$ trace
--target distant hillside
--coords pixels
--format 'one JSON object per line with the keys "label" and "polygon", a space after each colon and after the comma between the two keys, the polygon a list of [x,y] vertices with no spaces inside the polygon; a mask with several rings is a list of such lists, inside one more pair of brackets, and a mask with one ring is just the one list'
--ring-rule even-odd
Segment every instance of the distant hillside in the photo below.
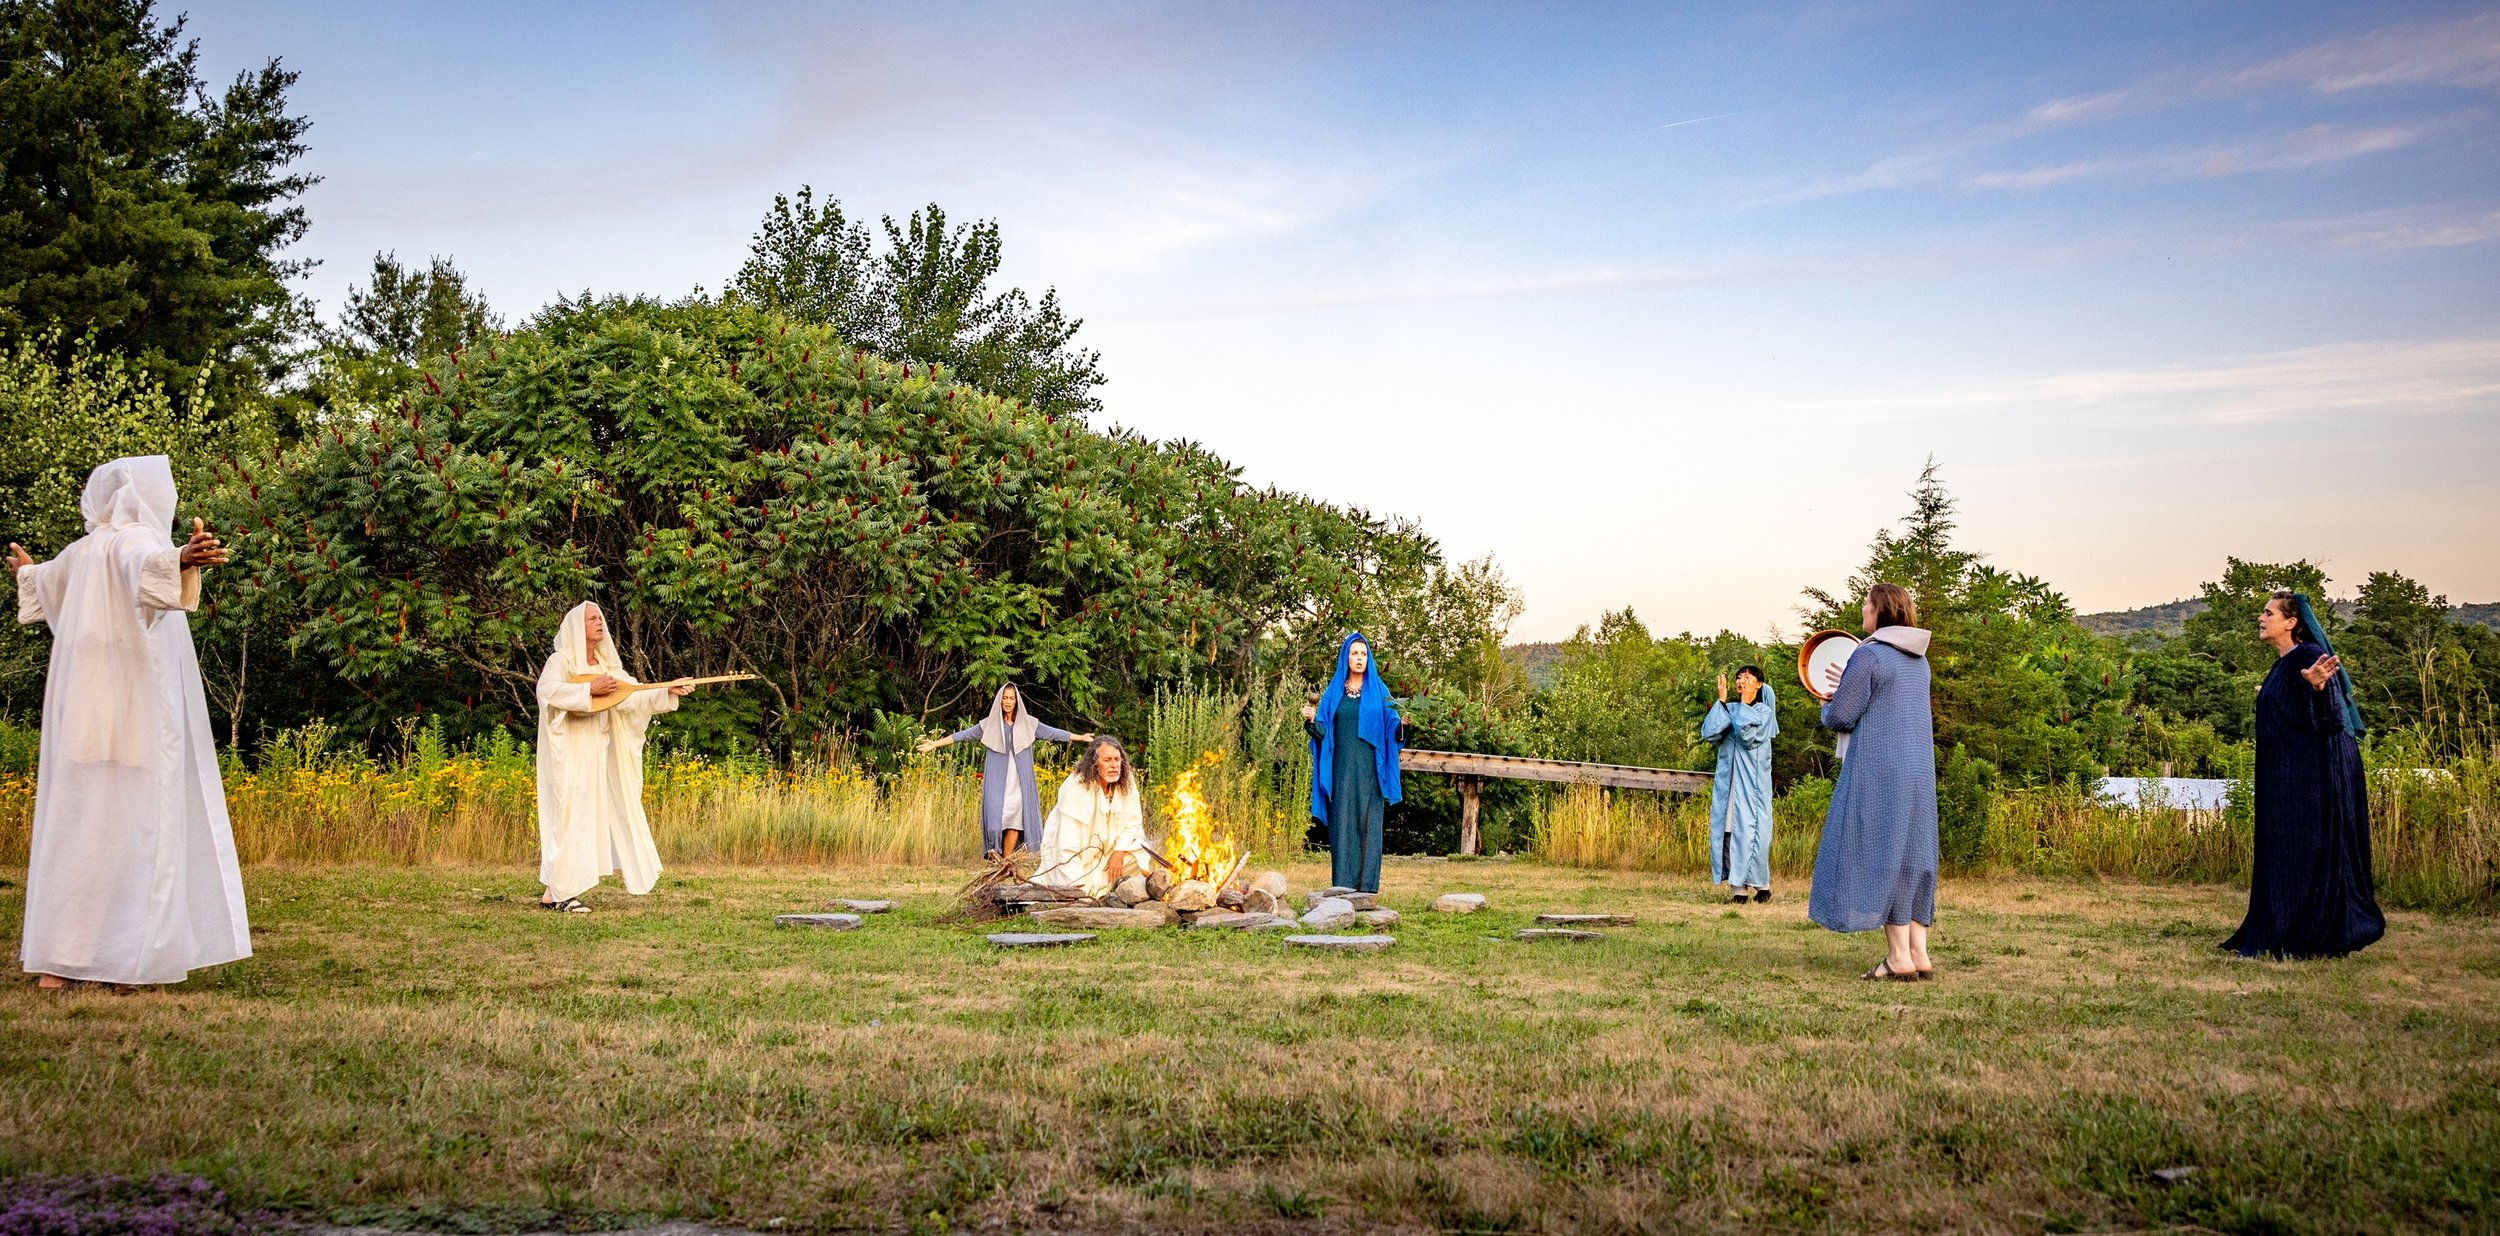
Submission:
{"label": "distant hillside", "polygon": [[1533,688],[1540,689],[1550,685],[1561,655],[1561,645],[1556,642],[1532,642],[1505,646],[1502,651],[1506,658],[1521,666]]}
{"label": "distant hillside", "polygon": [[[2181,633],[2186,618],[2206,608],[2200,599],[2186,599],[2125,611],[2080,615],[2077,621],[2086,628],[2102,634],[2121,635],[2148,632],[2167,636]],[[2460,605],[2449,612],[2452,621],[2500,629],[2500,602]],[[2349,620],[2353,611],[2352,602],[2339,600],[2332,604],[2338,617]]]}
{"label": "distant hillside", "polygon": [[2128,611],[2079,615],[2077,621],[2087,629],[2106,635],[2123,635],[2146,632],[2172,636],[2181,632],[2188,617],[2205,609],[2205,603],[2198,599],[2185,599]]}

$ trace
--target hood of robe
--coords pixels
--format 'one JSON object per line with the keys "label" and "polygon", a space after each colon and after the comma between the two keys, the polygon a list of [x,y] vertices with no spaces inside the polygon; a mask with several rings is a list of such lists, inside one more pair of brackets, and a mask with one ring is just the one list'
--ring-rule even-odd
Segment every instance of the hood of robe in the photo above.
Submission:
{"label": "hood of robe", "polygon": [[81,498],[80,507],[86,530],[91,533],[105,530],[147,529],[171,544],[170,531],[178,505],[176,486],[167,455],[118,458],[97,467],[90,475]]}
{"label": "hood of robe", "polygon": [[[1030,748],[1036,740],[1038,722],[1023,691],[1014,684],[1005,684],[995,693],[988,713],[980,724],[980,739],[985,749],[1002,754],[1012,754]],[[1004,716],[1003,695],[1011,688],[1018,690],[1019,702],[1015,719],[1011,724]]]}
{"label": "hood of robe", "polygon": [[587,639],[587,622],[589,615],[595,612],[605,617],[604,612],[595,602],[583,602],[568,612],[560,624],[554,643],[554,653],[563,660],[567,674],[604,673],[626,679],[617,645],[615,629],[611,625],[593,653]]}
{"label": "hood of robe", "polygon": [[1869,641],[1884,643],[1912,656],[1925,657],[1932,642],[1932,632],[1926,629],[1897,625],[1881,628],[1869,635]]}
{"label": "hood of robe", "polygon": [[1384,676],[1377,646],[1358,631],[1349,633],[1341,643],[1335,671],[1317,703],[1315,719],[1320,735],[1312,744],[1315,773],[1313,781],[1314,818],[1328,818],[1322,809],[1329,791],[1326,772],[1334,758],[1335,722],[1351,674],[1350,651],[1353,643],[1364,642],[1369,656],[1364,689],[1358,700],[1358,735],[1373,746],[1377,756],[1377,774],[1385,803],[1401,802],[1399,725],[1400,716]]}
{"label": "hood of robe", "polygon": [[[137,605],[143,561],[173,548],[170,530],[179,501],[167,456],[115,458],[92,471],[79,503],[88,535],[64,548],[53,567],[62,574],[50,621],[57,643],[49,674],[56,685],[45,706],[48,720],[58,702],[58,725],[47,724],[47,742],[56,734],[73,763],[114,763],[129,767],[159,766],[172,757],[166,731],[175,719],[162,677],[169,670],[155,644],[161,612]],[[77,683],[75,690],[61,690],[60,683]]]}

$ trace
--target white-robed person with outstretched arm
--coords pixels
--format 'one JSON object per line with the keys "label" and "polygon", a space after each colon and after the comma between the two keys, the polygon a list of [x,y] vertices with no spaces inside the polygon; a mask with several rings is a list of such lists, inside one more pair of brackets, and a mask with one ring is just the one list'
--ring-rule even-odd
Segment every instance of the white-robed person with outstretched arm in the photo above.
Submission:
{"label": "white-robed person with outstretched arm", "polygon": [[227,562],[227,552],[196,518],[188,542],[177,547],[170,534],[179,502],[169,460],[161,455],[112,460],[91,473],[80,503],[87,534],[41,564],[10,544],[22,623],[45,622],[53,635],[43,710],[21,954],[22,966],[49,989],[73,980],[128,985],[178,983],[192,970],[246,958],[251,953],[244,897],[195,650],[186,616],[200,604],[201,568]]}
{"label": "white-robed person with outstretched arm", "polygon": [[656,715],[674,710],[691,686],[637,691],[603,710],[593,704],[639,681],[626,672],[599,606],[586,601],[567,612],[537,686],[540,715],[537,755],[538,818],[542,845],[542,907],[581,914],[590,908],[578,899],[610,872],[619,873],[627,893],[639,896],[651,892],[661,867],[642,803],[644,745],[649,724]]}

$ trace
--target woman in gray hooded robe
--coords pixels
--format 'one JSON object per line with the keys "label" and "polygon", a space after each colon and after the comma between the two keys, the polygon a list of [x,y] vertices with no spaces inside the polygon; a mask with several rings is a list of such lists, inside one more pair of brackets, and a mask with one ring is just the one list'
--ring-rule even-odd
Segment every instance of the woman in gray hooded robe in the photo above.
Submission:
{"label": "woman in gray hooded robe", "polygon": [[1045,724],[1022,707],[1018,687],[1008,683],[998,690],[986,718],[974,726],[944,737],[926,740],[916,748],[924,755],[958,742],[978,740],[985,749],[982,800],[984,857],[993,858],[1014,854],[1026,838],[1038,839],[1043,816],[1035,771],[1033,748],[1036,740],[1088,742],[1093,734],[1076,734]]}

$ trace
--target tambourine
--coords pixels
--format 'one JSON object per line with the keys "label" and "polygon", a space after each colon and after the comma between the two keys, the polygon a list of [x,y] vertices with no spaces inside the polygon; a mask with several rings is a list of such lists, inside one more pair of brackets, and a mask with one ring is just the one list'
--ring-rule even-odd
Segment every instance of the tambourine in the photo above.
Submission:
{"label": "tambourine", "polygon": [[1798,672],[1805,689],[1818,700],[1828,701],[1832,694],[1822,685],[1831,675],[1830,671],[1844,667],[1861,642],[1858,638],[1838,630],[1824,630],[1811,635],[1801,644],[1798,659]]}

